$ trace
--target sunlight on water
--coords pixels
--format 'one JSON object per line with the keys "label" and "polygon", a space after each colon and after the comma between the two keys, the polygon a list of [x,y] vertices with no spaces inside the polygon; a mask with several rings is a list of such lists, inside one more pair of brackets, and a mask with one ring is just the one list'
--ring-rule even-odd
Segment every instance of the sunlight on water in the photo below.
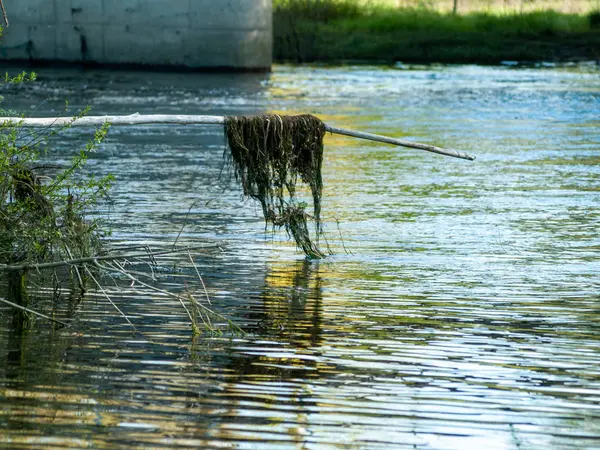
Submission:
{"label": "sunlight on water", "polygon": [[[333,125],[384,134],[463,150],[478,156],[474,163],[337,136],[326,136],[323,207],[329,244],[336,254],[322,261],[306,262],[282,234],[265,233],[258,205],[242,200],[239,186],[223,170],[224,133],[213,127],[135,127],[115,129],[89,165],[96,175],[112,172],[117,180],[107,215],[114,232],[109,241],[116,247],[137,243],[163,248],[178,238],[181,244],[220,243],[221,249],[200,253],[196,258],[214,307],[247,331],[247,335],[207,334],[193,339],[187,317],[179,304],[161,295],[142,295],[135,287],[110,288],[109,293],[136,326],[136,334],[99,292],[91,292],[83,303],[66,306],[62,314],[76,314],[72,327],[54,332],[42,323],[24,336],[10,331],[10,311],[0,309],[0,444],[12,448],[80,448],[165,447],[295,449],[483,448],[500,449],[596,448],[600,439],[600,163],[600,73],[596,65],[583,64],[549,69],[461,66],[390,68],[277,66],[271,75],[211,75],[45,70],[39,83],[3,93],[10,108],[46,115],[59,114],[65,98],[73,109],[90,103],[95,114],[164,113],[197,114],[314,113]],[[71,130],[50,145],[48,158],[60,165],[87,136],[80,130]],[[173,259],[181,273],[161,277],[161,285],[178,288],[193,269]]]}

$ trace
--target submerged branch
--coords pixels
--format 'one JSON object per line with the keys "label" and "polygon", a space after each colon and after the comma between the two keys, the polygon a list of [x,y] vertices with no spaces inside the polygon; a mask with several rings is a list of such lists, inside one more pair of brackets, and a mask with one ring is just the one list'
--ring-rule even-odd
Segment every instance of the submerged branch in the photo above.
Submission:
{"label": "submerged branch", "polygon": [[[180,303],[194,325],[195,322],[189,310],[183,301],[183,296],[151,285],[140,280],[140,279],[133,276],[120,265],[117,262],[116,265],[110,265],[115,271],[128,278],[134,283],[136,283],[154,292],[156,292],[176,300]],[[226,322],[235,330],[245,335],[245,332],[240,327],[236,325],[229,319],[223,315],[216,312],[199,302],[190,294],[188,294],[196,307],[204,311],[205,314],[210,314]],[[207,297],[208,293],[206,293]]]}
{"label": "submerged branch", "polygon": [[115,304],[106,291],[97,280],[93,275],[90,269],[86,266],[84,266],[86,271],[90,277],[94,282],[100,291],[109,302],[119,313],[127,322],[131,326],[133,330],[137,332],[136,328],[123,311]]}
{"label": "submerged branch", "polygon": [[189,247],[178,249],[174,249],[158,252],[131,253],[127,254],[116,254],[72,259],[45,263],[28,263],[17,265],[12,265],[0,264],[0,272],[7,272],[29,270],[33,269],[38,270],[54,268],[78,264],[90,263],[94,263],[98,261],[110,261],[127,259],[131,258],[152,257],[162,255],[175,254],[185,252],[212,249],[220,249],[219,245],[209,245]]}
{"label": "submerged branch", "polygon": [[12,307],[32,314],[50,321],[58,324],[65,327],[69,325],[66,323],[48,316],[26,307],[16,304],[5,299],[0,298],[0,302],[4,303]]}
{"label": "submerged branch", "polygon": [[[16,117],[0,119],[0,127],[9,123],[18,124],[22,127],[34,128],[70,125],[72,127],[98,127],[109,121],[112,126],[120,126],[161,124],[192,125],[225,125],[226,116],[196,115],[143,115],[136,113],[131,115],[121,116],[85,116],[73,121],[73,117],[41,118],[20,118]],[[452,157],[469,160],[475,160],[474,156],[466,153],[442,148],[421,143],[402,140],[370,133],[361,132],[335,127],[325,124],[325,130],[330,133],[344,135],[374,141],[386,143],[393,145],[422,150]]]}

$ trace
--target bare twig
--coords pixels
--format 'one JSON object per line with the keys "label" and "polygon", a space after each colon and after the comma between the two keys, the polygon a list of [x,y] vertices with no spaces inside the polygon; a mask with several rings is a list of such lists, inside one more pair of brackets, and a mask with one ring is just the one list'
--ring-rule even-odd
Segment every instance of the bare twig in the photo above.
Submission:
{"label": "bare twig", "polygon": [[178,234],[175,239],[174,243],[173,244],[173,248],[175,247],[184,229],[188,222],[190,213],[192,208],[198,203],[198,200],[195,200],[190,206],[186,214],[184,222]]}
{"label": "bare twig", "polygon": [[[224,125],[226,117],[222,116],[196,115],[142,115],[136,113],[131,115],[121,116],[84,116],[73,121],[73,117],[37,118],[8,118],[0,119],[0,124],[15,123],[23,127],[34,127],[57,126],[68,124],[73,127],[98,127],[109,121],[112,126],[142,125],[155,124],[168,124],[191,125],[201,124],[210,125]],[[474,160],[475,156],[455,150],[442,148],[426,144],[402,140],[385,136],[335,127],[325,124],[326,132],[386,143],[393,145],[416,149],[467,160]]]}
{"label": "bare twig", "polygon": [[43,314],[36,311],[19,305],[4,299],[0,298],[0,302],[4,303],[12,307],[35,315],[58,324],[64,327],[68,326],[68,324],[59,320],[55,319]]}
{"label": "bare twig", "polygon": [[444,149],[431,145],[407,141],[380,135],[333,127],[326,125],[326,131],[336,134],[344,135],[372,141],[380,142],[398,146],[422,150],[442,155],[449,156],[461,159],[474,160],[475,157],[466,153],[451,149]]}
{"label": "bare twig", "polygon": [[84,265],[85,269],[90,277],[94,282],[98,288],[105,297],[111,304],[121,315],[129,324],[133,329],[133,330],[137,332],[136,328],[129,319],[121,310],[112,300],[110,297],[93,275],[92,273],[87,266]]}
{"label": "bare twig", "polygon": [[205,325],[210,331],[214,331],[216,330],[214,326],[212,325],[212,321],[210,320],[210,316],[205,310],[204,314],[200,308],[201,305],[196,299],[189,291],[187,294],[189,297],[191,303],[196,307],[195,311],[200,317],[200,318]]}
{"label": "bare twig", "polygon": [[[181,303],[191,320],[191,315],[183,303],[181,296],[177,294],[161,289],[146,283],[134,277],[124,270],[111,264],[108,264],[118,272],[146,288],[177,300]],[[245,333],[242,329],[224,316],[214,311],[192,298],[196,306],[204,311],[205,314],[210,314],[218,318],[227,322],[232,328],[241,333]],[[114,261],[114,263],[118,265],[118,262]]]}
{"label": "bare twig", "polygon": [[91,263],[98,261],[107,261],[122,260],[131,258],[148,257],[152,257],[161,255],[181,253],[192,250],[194,251],[210,249],[221,248],[216,244],[212,245],[198,246],[174,249],[151,253],[117,254],[72,259],[46,263],[28,263],[17,265],[12,265],[0,264],[0,272],[20,271],[33,269],[38,270],[53,268],[78,264]]}
{"label": "bare twig", "polygon": [[9,24],[9,23],[6,11],[4,6],[2,0],[0,0],[0,7],[2,11],[3,16],[5,24],[8,28]]}
{"label": "bare twig", "polygon": [[[74,268],[78,281],[79,287],[82,292],[85,291],[85,283],[84,283],[80,273],[77,265],[75,265]],[[73,256],[68,246],[65,243],[64,247],[70,259],[73,259]]]}
{"label": "bare twig", "polygon": [[[125,270],[121,264],[117,261],[112,262],[117,266],[117,271],[122,274],[129,278],[133,281],[143,285],[147,287],[151,287],[148,285],[135,278],[130,272]],[[181,305],[187,314],[191,322],[194,323],[194,319],[193,319],[191,314],[185,305],[181,297],[177,296],[178,299]],[[115,266],[110,265],[113,267]]]}
{"label": "bare twig", "polygon": [[340,229],[340,223],[338,218],[336,216],[335,218],[337,228],[340,238],[342,246],[346,254],[348,254],[352,255],[352,252],[348,251],[345,245],[344,241],[343,236]]}
{"label": "bare twig", "polygon": [[[127,273],[140,277],[144,277],[148,278],[152,281],[157,281],[153,271],[149,274],[137,271],[127,270]],[[108,273],[115,270],[113,266],[109,264],[107,266],[101,265],[98,261],[94,261],[94,265]],[[124,265],[120,264],[118,265],[125,271]],[[126,263],[125,264],[130,262],[126,260],[122,260]],[[121,271],[116,270],[119,272]]]}
{"label": "bare twig", "polygon": [[[169,295],[170,294],[168,291],[164,291],[142,282],[136,278],[127,271],[120,265],[118,261],[114,261],[114,265],[117,266],[116,270],[123,275],[129,278],[134,282],[136,282],[147,288]],[[181,297],[175,294],[170,295],[176,298],[180,303],[183,308],[187,314],[192,324],[194,324],[194,320],[191,314],[183,301]]]}
{"label": "bare twig", "polygon": [[209,305],[212,305],[207,291],[206,286],[200,273],[194,261],[190,252],[188,252],[188,255],[191,263],[195,270],[198,277],[201,282],[207,301]]}

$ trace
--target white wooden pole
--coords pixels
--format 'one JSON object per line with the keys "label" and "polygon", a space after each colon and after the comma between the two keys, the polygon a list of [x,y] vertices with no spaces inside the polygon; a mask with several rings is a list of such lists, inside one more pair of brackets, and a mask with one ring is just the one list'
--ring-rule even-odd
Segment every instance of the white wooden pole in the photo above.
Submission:
{"label": "white wooden pole", "polygon": [[[121,116],[85,116],[74,120],[72,117],[38,118],[24,118],[12,117],[0,118],[0,126],[12,123],[23,127],[36,128],[68,126],[73,127],[98,127],[108,122],[113,126],[123,126],[159,124],[188,125],[225,125],[225,116],[193,115],[143,115],[136,113],[131,115]],[[385,136],[339,128],[325,124],[326,132],[368,140],[386,143],[393,145],[416,149],[467,160],[474,160],[475,156],[455,150],[442,148],[426,144],[402,140]]]}
{"label": "white wooden pole", "polygon": [[4,125],[10,122],[26,128],[34,128],[57,127],[69,125],[72,127],[98,127],[108,122],[113,126],[125,126],[155,124],[176,124],[183,125],[206,124],[223,125],[225,121],[225,116],[187,115],[143,115],[136,113],[131,115],[119,116],[110,115],[102,116],[84,116],[75,120],[71,117],[37,118],[24,118],[12,117],[0,118]]}

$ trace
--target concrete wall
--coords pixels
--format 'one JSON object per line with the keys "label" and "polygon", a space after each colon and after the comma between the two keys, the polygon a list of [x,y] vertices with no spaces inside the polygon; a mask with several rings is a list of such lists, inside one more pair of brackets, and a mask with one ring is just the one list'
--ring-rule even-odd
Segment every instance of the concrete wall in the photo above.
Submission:
{"label": "concrete wall", "polygon": [[0,45],[0,60],[62,61],[107,64],[131,64],[196,68],[227,68],[257,70],[270,68],[272,60],[272,0],[3,0],[11,25],[4,30],[4,38]]}

